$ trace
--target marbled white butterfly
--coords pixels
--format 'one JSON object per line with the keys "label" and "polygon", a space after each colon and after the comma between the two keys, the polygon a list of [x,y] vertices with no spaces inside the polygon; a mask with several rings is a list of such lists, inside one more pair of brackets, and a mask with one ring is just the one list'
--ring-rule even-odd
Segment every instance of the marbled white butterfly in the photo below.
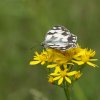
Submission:
{"label": "marbled white butterfly", "polygon": [[73,48],[77,46],[76,44],[77,40],[77,36],[71,33],[70,32],[68,29],[63,26],[55,26],[50,30],[48,31],[45,37],[45,39],[42,44],[44,47],[45,48],[51,48],[63,51],[67,50],[71,48]]}

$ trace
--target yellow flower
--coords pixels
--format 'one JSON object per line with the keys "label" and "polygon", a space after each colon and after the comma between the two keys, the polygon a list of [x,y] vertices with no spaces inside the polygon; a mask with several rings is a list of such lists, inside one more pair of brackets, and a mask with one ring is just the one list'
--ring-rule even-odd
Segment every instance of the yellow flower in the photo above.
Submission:
{"label": "yellow flower", "polygon": [[54,81],[53,82],[53,77],[49,75],[48,80],[48,82],[52,84]]}
{"label": "yellow flower", "polygon": [[78,64],[79,65],[85,64],[85,63],[91,66],[95,67],[98,66],[90,61],[95,61],[98,59],[92,59],[95,55],[95,51],[94,51],[90,49],[91,50],[85,49],[83,49],[79,46],[75,47],[77,48],[72,48],[68,50],[64,51],[56,50],[57,49],[47,48],[44,52],[44,50],[40,53],[42,54],[38,54],[38,52],[35,52],[35,55],[32,61],[30,61],[30,65],[34,65],[40,63],[43,65],[45,62],[52,63],[48,65],[47,68],[55,68],[53,67],[57,68],[55,70],[57,73],[58,68],[59,70],[58,66],[67,66],[68,64],[73,65],[74,65],[74,63]]}
{"label": "yellow flower", "polygon": [[35,55],[32,61],[30,61],[30,65],[34,65],[40,63],[43,65],[47,60],[47,51],[46,53],[43,49],[43,52],[40,54],[37,53],[39,52],[35,52]]}
{"label": "yellow flower", "polygon": [[49,48],[47,49],[49,62],[50,62],[50,61],[55,63],[59,65],[61,65],[67,62],[68,58],[67,59],[65,55],[64,57],[64,53],[63,55],[62,52],[58,50]]}
{"label": "yellow flower", "polygon": [[[32,61],[30,61],[30,65],[35,65],[40,63],[41,65],[45,64],[46,61],[47,63],[47,68],[50,69],[49,72],[48,82],[53,84],[55,81],[55,84],[61,85],[62,83],[66,81],[66,83],[67,81],[70,85],[72,81],[71,79],[75,79],[76,80],[81,77],[82,73],[81,72],[80,73],[81,67],[79,71],[75,71],[80,68],[77,68],[77,66],[74,66],[76,62],[77,65],[80,65],[87,64],[94,67],[98,66],[96,64],[92,63],[92,61],[96,61],[98,59],[93,59],[93,56],[94,58],[96,52],[90,49],[91,50],[85,49],[83,49],[79,46],[75,47],[77,48],[72,48],[68,50],[64,51],[56,50],[57,49],[48,48],[44,50],[39,54],[38,52],[35,52],[35,56],[34,56]],[[57,80],[57,84],[56,82]]]}
{"label": "yellow flower", "polygon": [[81,77],[82,73],[80,71],[76,71],[78,72],[74,75],[75,79],[77,79]]}
{"label": "yellow flower", "polygon": [[62,65],[73,64],[71,61],[74,55],[75,55],[76,49],[70,49],[66,51],[61,51],[54,49],[48,48],[47,50],[46,48],[48,55],[48,62],[52,62],[55,63],[60,66]]}
{"label": "yellow flower", "polygon": [[96,52],[90,49],[91,50],[85,49],[82,50],[77,54],[74,56],[74,60],[72,60],[73,62],[78,64],[79,65],[85,64],[85,63],[93,67],[94,67],[98,66],[90,61],[96,61],[98,59],[92,59],[95,55]]}
{"label": "yellow flower", "polygon": [[65,70],[61,70],[57,73],[55,73],[55,72],[50,74],[52,77],[53,75],[53,81],[57,81],[58,79],[58,85],[61,85],[65,79],[68,83],[72,84],[71,83],[71,79],[69,77],[74,75],[78,72],[76,71],[74,71],[68,72],[68,69],[63,69]]}
{"label": "yellow flower", "polygon": [[47,48],[45,52],[47,52],[48,58],[47,56],[47,61],[50,62],[52,62],[54,58],[55,52],[54,54],[54,50],[55,49]]}

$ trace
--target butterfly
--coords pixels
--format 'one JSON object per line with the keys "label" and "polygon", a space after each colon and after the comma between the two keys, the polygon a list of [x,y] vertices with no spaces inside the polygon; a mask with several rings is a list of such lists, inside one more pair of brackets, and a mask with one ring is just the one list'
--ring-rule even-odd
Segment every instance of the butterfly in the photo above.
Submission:
{"label": "butterfly", "polygon": [[77,46],[76,41],[77,43],[77,36],[71,33],[68,29],[63,26],[58,25],[60,26],[55,26],[48,31],[45,36],[45,39],[42,43],[42,44],[44,47],[45,48],[50,48],[59,50],[63,51],[67,50],[71,48],[75,48]]}

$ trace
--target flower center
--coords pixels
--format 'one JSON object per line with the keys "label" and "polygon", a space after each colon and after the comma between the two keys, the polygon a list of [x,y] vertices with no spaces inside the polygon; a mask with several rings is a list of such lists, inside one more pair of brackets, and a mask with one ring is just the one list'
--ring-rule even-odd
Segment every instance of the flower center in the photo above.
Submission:
{"label": "flower center", "polygon": [[64,77],[66,76],[66,71],[64,70],[65,71],[61,71],[61,76]]}
{"label": "flower center", "polygon": [[84,62],[88,62],[90,57],[88,55],[84,55],[82,58],[83,63]]}
{"label": "flower center", "polygon": [[41,60],[43,61],[47,59],[45,58],[47,58],[45,54],[43,54],[41,56]]}

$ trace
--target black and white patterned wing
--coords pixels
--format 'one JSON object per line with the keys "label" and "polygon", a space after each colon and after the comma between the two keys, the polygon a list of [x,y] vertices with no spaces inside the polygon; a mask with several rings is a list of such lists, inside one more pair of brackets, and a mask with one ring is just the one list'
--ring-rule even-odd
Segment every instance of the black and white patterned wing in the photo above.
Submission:
{"label": "black and white patterned wing", "polygon": [[48,31],[45,37],[45,39],[43,43],[43,46],[46,48],[52,48],[57,49],[63,51],[67,50],[68,49],[76,47],[77,37],[78,36],[73,35],[75,34],[70,33],[70,31],[63,26],[55,26],[50,30]]}

